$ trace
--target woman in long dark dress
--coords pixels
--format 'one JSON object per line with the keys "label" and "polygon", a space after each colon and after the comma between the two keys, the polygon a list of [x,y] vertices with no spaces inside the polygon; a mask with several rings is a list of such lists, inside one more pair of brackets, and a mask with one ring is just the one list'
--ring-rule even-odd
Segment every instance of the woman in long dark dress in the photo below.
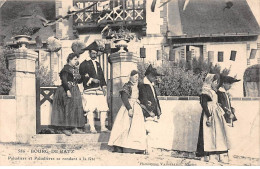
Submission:
{"label": "woman in long dark dress", "polygon": [[227,125],[224,116],[224,112],[218,103],[218,98],[216,93],[219,82],[219,76],[214,74],[208,74],[205,79],[202,89],[202,93],[200,96],[200,101],[202,108],[202,113],[200,121],[200,126],[199,135],[196,154],[199,158],[204,156],[204,160],[207,161],[209,160],[213,162],[217,161],[221,161],[219,154],[227,153],[229,149],[229,143],[227,131]]}
{"label": "woman in long dark dress", "polygon": [[62,82],[62,85],[58,87],[54,96],[53,102],[53,106],[51,118],[51,125],[56,129],[61,130],[65,134],[69,136],[73,133],[78,133],[80,134],[85,133],[77,129],[84,126],[85,122],[82,103],[81,94],[79,90],[78,83],[82,82],[78,69],[76,66],[78,63],[78,55],[74,53],[70,53],[67,59],[67,64],[63,68],[60,73],[60,77]]}

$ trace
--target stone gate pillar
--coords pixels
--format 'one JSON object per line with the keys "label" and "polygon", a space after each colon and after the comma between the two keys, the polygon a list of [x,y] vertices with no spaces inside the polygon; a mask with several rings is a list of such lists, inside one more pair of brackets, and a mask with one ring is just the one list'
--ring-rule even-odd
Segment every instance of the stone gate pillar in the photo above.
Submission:
{"label": "stone gate pillar", "polygon": [[139,58],[136,56],[131,52],[116,52],[118,53],[114,53],[109,56],[112,70],[111,71],[111,81],[112,85],[111,90],[111,103],[112,101],[111,108],[111,121],[113,125],[113,123],[118,112],[122,104],[121,97],[120,99],[119,91],[122,87],[124,83],[126,83],[129,79],[130,72],[133,70],[137,70],[137,63]]}
{"label": "stone gate pillar", "polygon": [[[13,81],[12,88],[9,95],[15,95],[16,99],[16,114],[11,114],[9,115],[16,119],[16,124],[10,125],[15,129],[12,131],[16,131],[15,142],[22,143],[29,143],[32,136],[36,134],[36,91],[35,68],[35,64],[37,57],[38,59],[38,54],[35,52],[26,48],[20,48],[14,50],[7,54],[8,61],[9,65],[9,69],[14,69],[14,76]],[[9,133],[12,134],[14,133]]]}

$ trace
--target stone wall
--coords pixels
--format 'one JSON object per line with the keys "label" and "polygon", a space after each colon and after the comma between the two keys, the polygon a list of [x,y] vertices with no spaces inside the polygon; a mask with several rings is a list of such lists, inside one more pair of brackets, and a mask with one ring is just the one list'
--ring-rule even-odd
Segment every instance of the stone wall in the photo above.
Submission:
{"label": "stone wall", "polygon": [[16,101],[15,96],[7,95],[9,96],[4,95],[0,95],[0,135],[0,142],[15,142],[16,140]]}
{"label": "stone wall", "polygon": [[[152,137],[152,141],[151,146],[158,148],[162,148],[170,150],[175,150],[191,152],[195,152],[196,150],[199,129],[199,125],[201,113],[202,109],[199,103],[198,97],[160,97],[160,102],[162,110],[162,114],[156,130]],[[232,102],[232,106],[236,109],[236,114],[238,121],[234,122],[234,128],[230,127],[229,129],[231,137],[231,144],[232,146],[230,152],[235,155],[250,157],[259,158],[260,152],[259,142],[260,140],[259,130],[260,98],[233,98],[231,102]]]}
{"label": "stone wall", "polygon": [[[196,150],[199,129],[199,125],[201,113],[202,110],[199,101],[198,97],[192,97],[194,96],[186,97],[174,97],[176,96],[166,97],[160,96],[159,98],[162,111],[162,115],[157,126],[155,132],[151,136],[151,146],[155,148],[160,148],[170,150],[175,150],[191,152],[195,152]],[[260,115],[260,98],[240,98],[232,98],[231,104],[236,110],[236,114],[238,121],[234,122],[234,128],[229,127],[231,138],[231,142],[232,146],[230,152],[231,154],[236,155],[248,157],[259,158],[260,150],[259,144],[260,138],[260,128],[259,124],[260,120],[259,113]],[[41,116],[49,116],[49,114],[44,114]]]}

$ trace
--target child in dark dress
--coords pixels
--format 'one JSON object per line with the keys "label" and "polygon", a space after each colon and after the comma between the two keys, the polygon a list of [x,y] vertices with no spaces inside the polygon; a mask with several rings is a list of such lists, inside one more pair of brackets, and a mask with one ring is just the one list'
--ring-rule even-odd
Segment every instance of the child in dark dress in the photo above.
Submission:
{"label": "child in dark dress", "polygon": [[230,98],[228,92],[228,91],[232,86],[233,82],[234,83],[239,81],[241,81],[229,76],[220,76],[220,87],[217,92],[218,98],[218,102],[224,111],[225,112],[224,116],[226,121],[229,125],[229,126],[233,127],[233,122],[237,120],[236,116],[235,115],[235,110],[231,105]]}

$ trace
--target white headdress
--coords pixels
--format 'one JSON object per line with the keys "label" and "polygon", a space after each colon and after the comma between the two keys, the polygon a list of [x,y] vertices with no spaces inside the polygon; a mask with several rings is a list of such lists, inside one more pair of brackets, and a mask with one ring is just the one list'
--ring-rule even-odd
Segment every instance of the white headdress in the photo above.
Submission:
{"label": "white headdress", "polygon": [[205,79],[202,87],[202,91],[201,94],[205,94],[210,96],[211,98],[212,96],[212,90],[213,92],[211,85],[213,81],[213,79],[215,75],[216,74],[209,74],[211,73],[207,74],[206,78]]}

